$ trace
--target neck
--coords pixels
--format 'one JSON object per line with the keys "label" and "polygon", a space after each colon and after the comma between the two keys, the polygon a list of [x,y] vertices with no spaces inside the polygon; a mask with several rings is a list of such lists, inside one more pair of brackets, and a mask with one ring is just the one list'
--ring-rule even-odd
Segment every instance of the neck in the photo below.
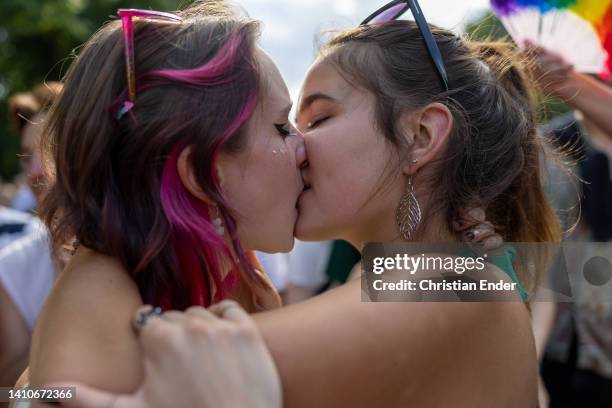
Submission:
{"label": "neck", "polygon": [[401,242],[430,242],[434,243],[453,242],[457,241],[456,235],[450,230],[446,221],[440,214],[428,214],[425,212],[423,218],[410,240],[406,240],[400,233],[395,220],[395,215],[384,217],[386,221],[377,223],[377,227],[365,233],[358,236],[344,238],[361,252],[365,243],[372,242],[396,243]]}

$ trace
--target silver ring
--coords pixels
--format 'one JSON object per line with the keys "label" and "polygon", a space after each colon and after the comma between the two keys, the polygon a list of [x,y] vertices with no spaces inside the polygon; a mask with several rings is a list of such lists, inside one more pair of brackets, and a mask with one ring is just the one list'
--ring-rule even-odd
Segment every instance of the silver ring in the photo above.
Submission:
{"label": "silver ring", "polygon": [[138,334],[145,327],[149,319],[153,317],[157,317],[161,316],[163,312],[160,307],[156,307],[149,310],[145,311],[139,313],[137,318],[134,321],[134,328]]}

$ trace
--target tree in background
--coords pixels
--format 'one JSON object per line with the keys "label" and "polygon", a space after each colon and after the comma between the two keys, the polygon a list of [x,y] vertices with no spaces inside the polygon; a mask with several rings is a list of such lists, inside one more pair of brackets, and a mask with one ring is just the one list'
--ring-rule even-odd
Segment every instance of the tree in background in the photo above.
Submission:
{"label": "tree in background", "polygon": [[164,10],[175,10],[180,3],[176,0],[2,0],[0,15],[0,180],[11,180],[19,170],[18,156],[20,139],[9,125],[7,107],[8,97],[14,93],[28,91],[35,85],[44,81],[57,81],[65,74],[74,54],[75,49],[85,42],[105,21],[109,20],[118,8],[125,7]]}

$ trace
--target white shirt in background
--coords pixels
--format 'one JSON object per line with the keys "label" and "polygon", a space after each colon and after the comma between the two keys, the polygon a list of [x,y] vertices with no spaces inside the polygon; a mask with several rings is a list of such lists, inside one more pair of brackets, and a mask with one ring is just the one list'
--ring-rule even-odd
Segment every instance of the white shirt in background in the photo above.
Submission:
{"label": "white shirt in background", "polygon": [[43,304],[55,281],[55,274],[48,237],[45,228],[40,228],[14,241],[0,250],[0,282],[20,312],[30,331],[32,331]]}

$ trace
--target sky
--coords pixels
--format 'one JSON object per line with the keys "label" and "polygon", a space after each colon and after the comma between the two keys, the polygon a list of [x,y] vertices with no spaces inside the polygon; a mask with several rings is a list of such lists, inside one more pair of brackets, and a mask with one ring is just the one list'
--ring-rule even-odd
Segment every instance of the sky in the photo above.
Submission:
{"label": "sky", "polygon": [[[288,85],[293,101],[297,100],[301,82],[310,64],[314,59],[318,34],[324,30],[354,26],[382,5],[386,4],[389,0],[237,0],[250,16],[263,22],[261,44],[277,64]],[[420,0],[419,4],[426,19],[432,23],[460,33],[465,23],[483,13],[488,8],[489,0]],[[408,11],[404,16],[412,18]]]}

